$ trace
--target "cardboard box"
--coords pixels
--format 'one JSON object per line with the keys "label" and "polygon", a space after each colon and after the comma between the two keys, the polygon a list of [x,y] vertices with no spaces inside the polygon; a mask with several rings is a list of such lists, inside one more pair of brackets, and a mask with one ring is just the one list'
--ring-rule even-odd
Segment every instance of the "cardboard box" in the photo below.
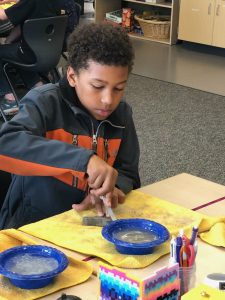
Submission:
{"label": "cardboard box", "polygon": [[122,23],[122,10],[119,10],[115,11],[106,13],[106,19],[116,23]]}

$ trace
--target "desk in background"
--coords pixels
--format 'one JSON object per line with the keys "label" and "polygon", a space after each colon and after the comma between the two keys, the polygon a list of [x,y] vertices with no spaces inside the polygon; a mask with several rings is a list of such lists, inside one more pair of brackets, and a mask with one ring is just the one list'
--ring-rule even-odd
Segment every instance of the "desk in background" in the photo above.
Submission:
{"label": "desk in background", "polygon": [[[14,27],[12,23],[7,19],[8,20],[0,20],[0,39],[7,37],[7,36],[10,32],[13,27]],[[11,3],[4,4],[0,4],[0,8],[4,9],[4,10],[10,7],[16,3],[14,2],[9,2]],[[4,38],[1,43],[1,39],[0,41],[0,45],[2,43],[4,43]]]}
{"label": "desk in background", "polygon": [[17,2],[13,2],[12,0],[12,2],[4,4],[0,4],[0,8],[4,9],[4,10],[10,7],[16,3]]}

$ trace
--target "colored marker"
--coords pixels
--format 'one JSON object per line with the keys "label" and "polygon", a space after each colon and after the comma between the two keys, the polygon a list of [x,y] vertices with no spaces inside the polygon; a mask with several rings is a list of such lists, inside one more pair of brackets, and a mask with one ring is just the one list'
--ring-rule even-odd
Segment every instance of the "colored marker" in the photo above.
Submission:
{"label": "colored marker", "polygon": [[186,241],[184,238],[182,241],[182,246],[180,250],[180,265],[183,267],[188,267],[188,249],[186,245]]}
{"label": "colored marker", "polygon": [[182,227],[179,231],[179,235],[181,238],[184,234],[184,229]]}
{"label": "colored marker", "polygon": [[195,253],[193,245],[189,245],[187,246],[188,250],[188,267],[190,267],[194,264],[195,260]]}
{"label": "colored marker", "polygon": [[174,235],[173,235],[170,242],[170,263],[172,264],[177,262],[176,259],[176,239]]}
{"label": "colored marker", "polygon": [[179,235],[176,239],[176,258],[177,264],[178,262],[180,266],[181,265],[180,262],[180,252],[182,245],[182,239]]}
{"label": "colored marker", "polygon": [[195,256],[196,256],[198,249],[198,244],[196,239],[195,242],[193,246],[194,248]]}
{"label": "colored marker", "polygon": [[193,245],[195,244],[195,242],[198,232],[198,227],[196,226],[195,225],[192,229],[192,235],[190,240],[190,244]]}

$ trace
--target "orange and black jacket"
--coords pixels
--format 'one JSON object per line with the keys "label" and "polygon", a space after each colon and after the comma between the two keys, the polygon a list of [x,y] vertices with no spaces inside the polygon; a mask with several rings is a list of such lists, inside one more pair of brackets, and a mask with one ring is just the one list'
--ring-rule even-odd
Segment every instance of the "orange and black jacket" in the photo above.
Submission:
{"label": "orange and black jacket", "polygon": [[88,189],[86,177],[87,164],[91,156],[95,153],[118,171],[117,187],[126,193],[133,189],[140,187],[140,182],[138,170],[139,154],[139,145],[133,121],[131,107],[123,100],[109,118],[100,122],[91,117],[80,103],[73,88],[70,87],[65,77],[59,84],[49,84],[30,91],[21,101],[19,113],[10,121],[3,125],[0,132],[0,169],[12,173],[12,181],[0,213],[0,228],[18,227],[62,212],[71,209],[72,203],[80,203],[84,198]]}

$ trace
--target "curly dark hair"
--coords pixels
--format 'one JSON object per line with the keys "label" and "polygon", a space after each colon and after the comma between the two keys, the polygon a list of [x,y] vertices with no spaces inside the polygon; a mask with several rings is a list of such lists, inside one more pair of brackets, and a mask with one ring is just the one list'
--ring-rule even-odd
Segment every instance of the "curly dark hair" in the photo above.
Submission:
{"label": "curly dark hair", "polygon": [[123,28],[119,26],[113,26],[110,24],[102,24],[91,23],[83,25],[79,25],[73,32],[70,36],[68,42],[69,65],[73,68],[78,74],[81,69],[87,69],[89,61],[91,60],[101,64],[107,65],[120,66],[128,66],[129,73],[132,69],[134,57],[134,53],[132,45],[130,41],[129,37]]}

